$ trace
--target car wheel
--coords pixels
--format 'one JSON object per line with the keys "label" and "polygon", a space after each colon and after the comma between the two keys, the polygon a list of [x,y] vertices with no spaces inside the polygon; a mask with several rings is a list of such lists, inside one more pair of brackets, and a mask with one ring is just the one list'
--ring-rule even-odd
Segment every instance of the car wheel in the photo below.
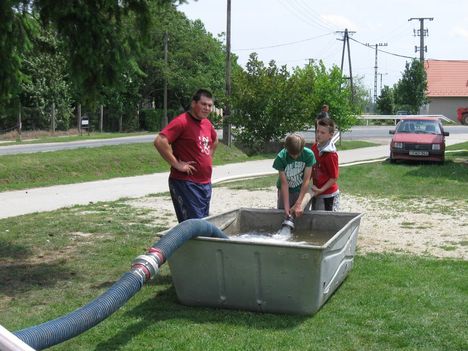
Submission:
{"label": "car wheel", "polygon": [[396,163],[396,160],[393,158],[392,157],[391,153],[389,157],[389,162],[393,164],[394,163]]}
{"label": "car wheel", "polygon": [[466,113],[462,115],[462,122],[464,125],[468,125],[468,113]]}

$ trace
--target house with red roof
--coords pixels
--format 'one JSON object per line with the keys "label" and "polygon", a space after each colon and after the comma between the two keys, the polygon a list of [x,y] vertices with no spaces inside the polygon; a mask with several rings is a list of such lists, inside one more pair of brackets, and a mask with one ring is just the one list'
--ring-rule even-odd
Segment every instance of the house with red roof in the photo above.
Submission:
{"label": "house with red roof", "polygon": [[424,62],[427,76],[427,92],[428,104],[421,108],[421,114],[441,114],[457,122],[457,113],[456,111],[458,107],[468,107],[468,60],[428,60]]}

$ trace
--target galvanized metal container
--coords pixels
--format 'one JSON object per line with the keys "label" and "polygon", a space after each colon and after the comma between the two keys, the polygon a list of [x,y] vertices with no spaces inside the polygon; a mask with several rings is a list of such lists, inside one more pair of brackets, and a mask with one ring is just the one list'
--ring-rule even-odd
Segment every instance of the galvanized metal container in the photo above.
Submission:
{"label": "galvanized metal container", "polygon": [[320,308],[345,279],[353,264],[358,231],[362,214],[354,213],[316,211],[306,213],[295,221],[295,228],[294,232],[300,242],[291,241],[281,242],[245,240],[236,237],[239,233],[254,232],[274,233],[278,231],[284,218],[283,210],[241,208],[206,218],[230,236],[229,240],[213,238],[197,238],[189,241],[176,251],[169,260],[172,277],[178,298],[181,303],[192,306],[207,306],[265,312],[301,314],[313,314]]}

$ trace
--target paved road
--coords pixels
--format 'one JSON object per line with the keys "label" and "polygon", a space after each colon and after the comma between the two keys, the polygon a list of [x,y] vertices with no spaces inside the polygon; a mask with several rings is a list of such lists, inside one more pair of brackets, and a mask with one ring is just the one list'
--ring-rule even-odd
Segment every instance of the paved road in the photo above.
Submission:
{"label": "paved road", "polygon": [[[50,211],[69,206],[90,204],[90,202],[111,201],[124,197],[142,197],[153,193],[168,192],[167,180],[168,172],[140,176],[120,178],[82,183],[38,188],[0,193],[0,218],[6,218],[35,212]],[[277,173],[272,168],[272,159],[231,164],[214,167],[213,176],[213,183],[218,183],[227,180],[249,176],[267,175]],[[354,163],[378,159],[382,160],[388,157],[389,151],[388,144],[379,146],[349,150],[339,152],[340,166],[350,165]],[[447,140],[448,145],[468,141],[468,133],[454,136]]]}
{"label": "paved road", "polygon": [[[0,146],[0,155],[8,155],[26,153],[45,152],[90,147],[96,147],[121,144],[144,143],[152,143],[154,139],[154,135],[142,135],[138,136],[133,136],[109,139],[88,140],[78,141],[53,143],[27,144],[4,146]],[[385,126],[372,126],[370,127],[362,126],[360,127],[353,127],[350,131],[343,134],[343,140],[371,140],[375,139],[390,140],[389,130],[393,127]],[[449,126],[445,128],[451,135],[458,136],[458,135],[468,133],[468,126]],[[314,139],[314,134],[313,130],[302,132],[308,142]],[[222,137],[222,131],[217,134]]]}
{"label": "paved road", "polygon": [[121,138],[101,139],[66,142],[43,143],[35,144],[28,144],[0,146],[0,155],[7,155],[28,153],[45,152],[74,149],[80,148],[95,147],[107,146],[124,144],[143,143],[152,143],[154,139],[154,135],[138,135],[140,136],[119,137]]}

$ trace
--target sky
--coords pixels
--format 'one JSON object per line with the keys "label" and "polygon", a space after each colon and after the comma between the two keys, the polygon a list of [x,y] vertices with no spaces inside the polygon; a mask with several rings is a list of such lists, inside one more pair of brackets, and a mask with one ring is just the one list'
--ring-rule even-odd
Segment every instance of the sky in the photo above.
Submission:
{"label": "sky", "polygon": [[[354,77],[362,77],[363,84],[372,97],[374,95],[375,71],[375,44],[387,44],[387,46],[378,46],[377,61],[377,95],[379,95],[381,86],[395,84],[401,77],[409,57],[419,58],[420,53],[415,51],[415,47],[420,45],[420,37],[414,35],[414,30],[420,30],[420,20],[408,20],[412,18],[434,18],[423,22],[429,34],[424,38],[427,49],[425,59],[452,60],[468,60],[468,0],[330,0],[324,1],[302,0],[231,0],[231,51],[239,57],[238,63],[245,67],[251,52],[256,52],[261,60],[267,64],[272,59],[279,65],[285,65],[289,68],[306,66],[310,59],[322,60],[328,68],[334,65],[341,66],[343,47],[343,33],[336,33],[347,29],[354,32],[350,37],[351,68]],[[204,23],[206,30],[216,36],[226,32],[227,0],[189,0],[188,4],[180,5],[179,9],[191,20],[199,19]],[[346,47],[343,73],[349,77],[348,52]]]}

